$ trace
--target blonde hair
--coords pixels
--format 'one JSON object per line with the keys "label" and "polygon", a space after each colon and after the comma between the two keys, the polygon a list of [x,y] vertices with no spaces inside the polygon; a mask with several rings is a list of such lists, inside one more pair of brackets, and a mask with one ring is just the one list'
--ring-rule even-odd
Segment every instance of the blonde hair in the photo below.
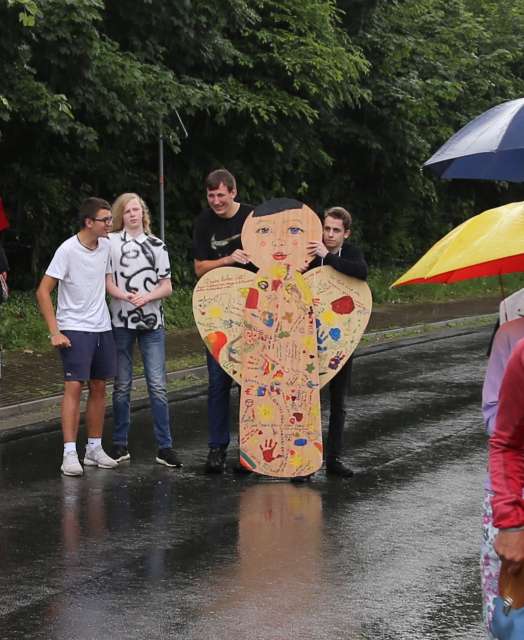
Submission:
{"label": "blonde hair", "polygon": [[124,193],[117,197],[112,206],[111,211],[113,219],[113,223],[112,230],[115,232],[121,231],[124,227],[123,220],[123,216],[125,208],[132,199],[136,199],[139,203],[142,209],[143,215],[143,226],[145,234],[151,234],[151,220],[149,210],[144,200],[137,193]]}

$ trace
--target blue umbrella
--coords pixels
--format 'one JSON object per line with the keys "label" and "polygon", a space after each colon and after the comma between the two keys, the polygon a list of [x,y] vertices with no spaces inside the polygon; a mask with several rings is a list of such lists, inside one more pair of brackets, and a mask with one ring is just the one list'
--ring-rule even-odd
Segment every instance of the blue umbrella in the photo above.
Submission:
{"label": "blue umbrella", "polygon": [[524,97],[500,104],[483,113],[466,125],[450,138],[423,166],[428,168],[441,179],[473,179],[500,180],[512,182],[524,182]]}

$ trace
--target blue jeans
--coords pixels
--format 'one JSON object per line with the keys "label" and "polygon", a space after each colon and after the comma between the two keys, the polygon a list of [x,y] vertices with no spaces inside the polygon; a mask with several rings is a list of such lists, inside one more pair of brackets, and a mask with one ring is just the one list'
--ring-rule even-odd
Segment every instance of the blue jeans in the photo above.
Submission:
{"label": "blue jeans", "polygon": [[209,447],[227,447],[230,440],[230,393],[233,380],[222,368],[210,353],[206,349],[208,374],[208,425]]}
{"label": "blue jeans", "polygon": [[133,357],[134,342],[138,341],[139,348],[141,353],[148,390],[154,425],[154,434],[159,448],[172,448],[169,411],[166,384],[165,355],[165,336],[163,327],[151,330],[139,330],[115,327],[113,331],[117,352],[117,374],[114,382],[113,399],[113,415],[114,419],[113,440],[114,445],[127,446],[130,427],[130,398],[132,383]]}

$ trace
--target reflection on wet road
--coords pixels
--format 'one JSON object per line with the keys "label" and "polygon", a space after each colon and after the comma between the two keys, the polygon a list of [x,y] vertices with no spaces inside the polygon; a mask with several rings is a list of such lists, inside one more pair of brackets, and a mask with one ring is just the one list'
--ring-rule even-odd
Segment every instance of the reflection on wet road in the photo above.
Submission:
{"label": "reflection on wet road", "polygon": [[192,640],[233,637],[268,640],[476,639],[484,638],[480,616],[478,565],[481,496],[485,462],[485,445],[479,406],[488,331],[472,335],[396,349],[355,360],[353,396],[348,400],[351,416],[346,437],[348,457],[358,473],[351,481],[332,479],[320,472],[305,486],[228,472],[222,477],[206,477],[202,472],[206,452],[205,403],[202,398],[174,403],[175,443],[184,460],[185,469],[174,471],[155,465],[152,430],[147,412],[135,413],[131,463],[120,466],[116,471],[87,469],[83,479],[59,477],[60,438],[55,434],[13,442],[0,448],[2,502],[0,508],[0,637],[62,640],[172,638]]}

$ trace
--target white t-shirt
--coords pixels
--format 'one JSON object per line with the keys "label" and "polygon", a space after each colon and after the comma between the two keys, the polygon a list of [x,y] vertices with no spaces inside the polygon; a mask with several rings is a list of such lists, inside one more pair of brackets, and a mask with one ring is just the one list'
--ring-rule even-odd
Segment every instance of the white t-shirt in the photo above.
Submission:
{"label": "white t-shirt", "polygon": [[[126,230],[109,234],[111,249],[111,265],[114,283],[121,289],[128,292],[146,293],[156,287],[161,279],[169,279],[171,274],[169,258],[166,246],[160,239],[152,235],[141,234],[135,237],[129,235]],[[110,302],[111,319],[113,326],[134,329],[156,329],[164,325],[164,318],[161,300],[155,300],[139,308],[127,301],[112,298]]]}
{"label": "white t-shirt", "polygon": [[110,317],[105,298],[105,275],[110,272],[109,256],[110,244],[106,238],[99,238],[97,249],[90,250],[83,246],[76,235],[63,242],[58,248],[50,264],[46,271],[46,275],[58,279],[58,297],[56,317],[59,330],[69,330],[95,332],[111,331]]}

